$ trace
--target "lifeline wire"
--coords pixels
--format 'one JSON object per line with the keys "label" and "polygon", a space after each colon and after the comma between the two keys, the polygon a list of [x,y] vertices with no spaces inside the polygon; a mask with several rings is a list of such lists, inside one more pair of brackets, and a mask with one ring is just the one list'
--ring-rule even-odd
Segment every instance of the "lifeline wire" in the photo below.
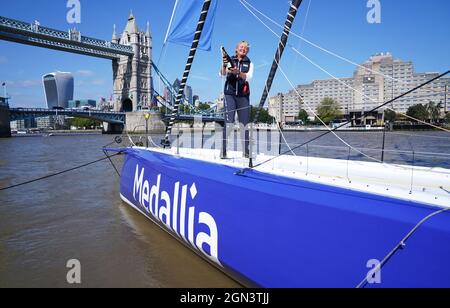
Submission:
{"label": "lifeline wire", "polygon": [[[390,260],[397,251],[401,249],[405,249],[406,245],[406,243],[421,226],[426,222],[432,218],[436,216],[444,213],[450,211],[450,207],[446,209],[442,209],[438,211],[434,212],[423,219],[417,224],[414,227],[392,250],[387,254],[377,267],[375,267],[372,271],[374,274],[380,271],[385,264]],[[368,279],[369,277],[364,278],[361,282],[356,288],[364,288],[368,283]]]}
{"label": "lifeline wire", "polygon": [[[307,106],[310,110],[322,123],[328,130],[327,134],[328,133],[333,133],[334,136],[343,143],[347,146],[351,148],[362,155],[372,160],[379,162],[382,162],[370,156],[362,152],[361,152],[354,148],[344,140],[335,133],[331,128],[327,126],[324,122],[312,109],[308,104],[306,104]],[[279,64],[279,60],[278,62],[275,58],[275,63],[282,73],[291,86],[300,98],[301,100],[301,96],[295,88],[287,76],[284,72]],[[243,4],[241,0],[241,4],[248,9],[250,13],[257,19],[276,36],[279,38],[280,36],[277,34],[268,26],[257,16]],[[276,156],[273,158],[267,161],[268,162],[272,161],[272,160],[290,152],[293,152],[296,148],[291,149],[289,146],[289,151],[282,153],[278,156]],[[255,166],[250,166],[250,169],[252,169],[266,163],[266,162],[261,163]],[[245,172],[245,170],[241,170],[238,174]]]}
{"label": "lifeline wire", "polygon": [[[269,17],[261,12],[244,0],[239,0],[242,5],[263,25],[271,32],[277,37],[279,38],[279,35],[275,32],[250,9],[247,5],[249,6],[276,25],[282,28],[282,26],[278,24]],[[432,127],[448,132],[450,132],[449,130],[442,128],[407,115],[396,111],[388,107],[386,108],[399,114]],[[290,44],[291,49],[292,49],[311,63],[335,79],[342,83],[341,81],[319,66],[311,60],[302,54],[291,45]],[[359,67],[363,67],[357,64],[338,55],[331,53],[319,46],[314,44],[312,45],[331,54],[339,58],[356,65]],[[391,100],[390,103],[391,103],[404,96],[411,93],[412,91]],[[424,86],[417,87],[414,91],[425,86]],[[339,128],[351,122],[349,121],[343,125],[339,127]],[[431,80],[434,81],[441,77],[439,77]],[[359,93],[356,89],[350,88]],[[374,100],[369,97],[371,101],[375,102]],[[348,85],[344,83],[345,86],[349,87]],[[374,72],[381,74],[380,72]],[[294,35],[296,33],[292,32]],[[360,118],[361,120],[364,116]],[[361,95],[365,96],[364,94]]]}
{"label": "lifeline wire", "polygon": [[66,170],[51,174],[35,179],[21,183],[9,186],[9,187],[0,188],[0,191],[8,190],[14,188],[29,184],[36,182],[53,177],[66,173],[80,169],[100,162],[106,160],[110,159],[112,157],[117,156],[122,154],[122,152],[120,152],[113,155],[102,158],[91,162],[74,167]]}
{"label": "lifeline wire", "polygon": [[[381,105],[368,112],[369,113],[373,112],[397,100],[402,97],[407,95],[412,92],[413,92],[422,87],[450,73],[450,71],[446,71],[448,72],[442,74],[435,78],[405,93],[400,96]],[[292,148],[292,150],[295,150],[304,146],[314,141],[319,139],[324,136],[341,128],[349,123],[351,121],[344,123],[343,124],[312,139],[296,147]],[[290,152],[291,151],[286,151],[277,156],[274,157],[255,166],[252,169],[256,168],[271,161],[284,155]],[[245,170],[241,170],[241,173],[246,171]]]}
{"label": "lifeline wire", "polygon": [[[447,72],[436,77],[423,84],[418,86],[399,96],[373,109],[366,113],[370,113],[375,111],[411,93],[441,78],[450,73],[448,70]],[[294,148],[270,159],[248,169],[253,169],[264,164],[269,162],[290,152],[294,150],[312,142],[326,135],[335,131],[351,122],[351,120],[337,127],[324,133],[324,134],[318,136],[305,143],[300,146]],[[275,35],[279,37],[278,35],[248,8],[243,2],[244,1],[249,5],[245,0],[240,0],[241,4],[256,18],[267,28]],[[240,174],[245,172],[246,168],[237,173]]]}

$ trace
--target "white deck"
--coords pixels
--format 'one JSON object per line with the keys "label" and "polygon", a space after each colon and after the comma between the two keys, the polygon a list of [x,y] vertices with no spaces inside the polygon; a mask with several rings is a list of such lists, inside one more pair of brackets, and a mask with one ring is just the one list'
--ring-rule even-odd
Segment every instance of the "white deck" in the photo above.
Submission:
{"label": "white deck", "polygon": [[[254,169],[262,172],[324,184],[359,191],[392,197],[399,199],[413,201],[446,208],[450,207],[450,169],[432,168],[364,162],[295,156],[283,156]],[[179,148],[179,156],[176,148],[168,149],[151,148],[147,150],[171,155],[241,168],[248,168],[248,159],[243,158],[241,152],[229,152],[226,160],[220,159],[219,150]],[[271,156],[259,155],[254,160],[254,166],[271,158]]]}

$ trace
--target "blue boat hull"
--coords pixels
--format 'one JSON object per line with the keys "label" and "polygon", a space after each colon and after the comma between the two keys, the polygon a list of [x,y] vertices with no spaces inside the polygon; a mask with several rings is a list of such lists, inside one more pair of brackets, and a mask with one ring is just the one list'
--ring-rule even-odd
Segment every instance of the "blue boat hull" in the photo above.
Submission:
{"label": "blue boat hull", "polygon": [[[124,163],[120,188],[122,199],[138,210],[213,264],[236,279],[251,286],[278,287],[356,287],[375,266],[374,260],[382,260],[419,221],[440,209],[434,207],[315,183],[251,171],[244,176],[236,176],[236,168],[144,150],[128,149]],[[425,222],[408,241],[406,247],[393,255],[367,287],[450,287],[450,213],[442,213]]]}

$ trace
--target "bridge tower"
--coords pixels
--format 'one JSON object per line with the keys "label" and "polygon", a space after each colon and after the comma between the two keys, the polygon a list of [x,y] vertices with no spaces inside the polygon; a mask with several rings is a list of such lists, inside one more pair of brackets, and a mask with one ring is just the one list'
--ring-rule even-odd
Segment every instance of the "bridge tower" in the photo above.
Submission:
{"label": "bridge tower", "polygon": [[120,111],[131,112],[136,111],[143,107],[151,105],[152,95],[152,77],[151,73],[152,49],[152,38],[149,23],[147,23],[147,32],[140,32],[134,16],[130,11],[127,24],[120,38],[117,37],[115,26],[111,42],[131,46],[135,55],[131,57],[121,55],[119,60],[113,60],[114,103],[114,111]]}

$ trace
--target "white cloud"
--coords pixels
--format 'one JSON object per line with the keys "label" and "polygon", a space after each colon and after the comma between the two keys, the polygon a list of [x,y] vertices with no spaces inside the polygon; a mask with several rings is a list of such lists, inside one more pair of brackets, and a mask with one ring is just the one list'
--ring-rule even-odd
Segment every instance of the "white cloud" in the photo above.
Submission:
{"label": "white cloud", "polygon": [[265,60],[263,60],[261,64],[255,66],[255,69],[260,69],[267,66],[271,64],[271,63]]}
{"label": "white cloud", "polygon": [[106,83],[107,82],[103,79],[96,79],[92,81],[92,85],[100,86],[101,85],[105,85]]}
{"label": "white cloud", "polygon": [[211,79],[207,77],[200,75],[191,75],[191,78],[194,79],[205,81],[210,81]]}
{"label": "white cloud", "polygon": [[95,73],[93,71],[89,70],[77,70],[79,71],[75,72],[75,75],[82,77],[90,77],[95,75]]}
{"label": "white cloud", "polygon": [[28,88],[42,86],[42,81],[39,79],[34,79],[36,80],[27,79],[29,80],[24,80],[6,81],[6,83],[7,85],[13,87]]}

